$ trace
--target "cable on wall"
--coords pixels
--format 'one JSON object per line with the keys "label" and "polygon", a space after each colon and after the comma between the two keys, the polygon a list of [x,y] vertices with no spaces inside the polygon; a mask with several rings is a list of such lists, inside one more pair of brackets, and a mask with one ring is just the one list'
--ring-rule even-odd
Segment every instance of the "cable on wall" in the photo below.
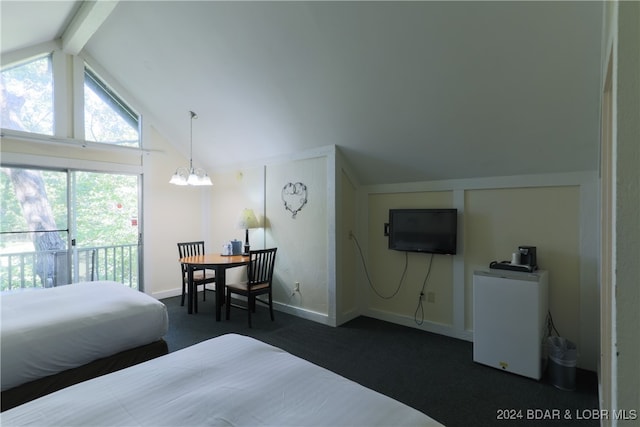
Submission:
{"label": "cable on wall", "polygon": [[405,254],[405,265],[400,280],[396,289],[390,296],[385,296],[380,293],[375,287],[370,277],[368,270],[361,248],[357,239],[354,233],[350,231],[350,236],[354,241],[357,247],[364,269],[367,280],[370,287],[374,292],[377,296],[383,299],[391,299],[397,295],[401,287],[405,277],[407,271],[408,265],[408,256],[406,251]]}
{"label": "cable on wall", "polygon": [[547,336],[550,338],[555,330],[556,336],[561,336],[556,328],[552,317],[550,309],[547,314]]}
{"label": "cable on wall", "polygon": [[[422,325],[424,322],[424,308],[423,303],[425,294],[424,293],[431,271],[433,258],[433,252],[430,256],[427,272],[419,295],[418,302],[414,315],[414,320],[417,325]],[[420,318],[418,321],[418,312],[420,312]]]}

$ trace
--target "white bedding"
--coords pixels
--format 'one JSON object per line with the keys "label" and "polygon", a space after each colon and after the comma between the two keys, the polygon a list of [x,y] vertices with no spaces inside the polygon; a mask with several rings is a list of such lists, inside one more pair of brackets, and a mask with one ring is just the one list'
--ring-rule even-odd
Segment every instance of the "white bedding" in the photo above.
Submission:
{"label": "white bedding", "polygon": [[166,306],[148,295],[115,282],[105,281],[96,281],[26,292],[0,294],[1,308],[0,339],[1,351],[1,386],[3,391],[30,381],[83,365],[98,359],[159,340],[168,330],[168,316]]}
{"label": "white bedding", "polygon": [[218,337],[132,367],[78,384],[1,413],[0,422],[3,426],[35,425],[40,426],[190,426],[212,425],[235,426],[437,426],[442,425],[426,415],[408,406],[277,348],[245,336],[230,334]]}

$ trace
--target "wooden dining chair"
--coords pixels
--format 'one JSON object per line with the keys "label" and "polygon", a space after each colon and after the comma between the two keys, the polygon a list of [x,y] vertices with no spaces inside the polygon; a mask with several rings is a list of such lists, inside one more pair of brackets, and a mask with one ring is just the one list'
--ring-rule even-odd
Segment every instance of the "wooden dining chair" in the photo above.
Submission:
{"label": "wooden dining chair", "polygon": [[[238,283],[232,283],[226,284],[226,319],[230,320],[230,310],[232,306],[238,308],[245,309],[248,313],[248,322],[250,329],[252,326],[252,312],[255,312],[256,302],[259,302],[269,306],[271,320],[274,321],[272,290],[272,282],[277,248],[252,250],[249,253],[250,260],[247,266],[247,281]],[[246,297],[247,301],[246,305],[236,304],[232,304],[231,299],[232,294],[238,294]],[[268,301],[261,300],[256,296],[268,294]]]}
{"label": "wooden dining chair", "polygon": [[[194,288],[195,291],[193,296],[188,296],[193,298],[193,304],[194,313],[197,313],[197,290],[199,286],[203,286],[203,301],[206,301],[206,285],[210,283],[215,283],[215,274],[213,270],[205,269],[198,269],[193,272]],[[205,246],[204,241],[195,241],[191,242],[185,242],[177,243],[179,255],[179,258],[190,256],[203,255],[205,254]],[[184,306],[185,296],[187,294],[188,282],[188,270],[186,266],[182,264],[181,265],[182,287],[181,306]]]}

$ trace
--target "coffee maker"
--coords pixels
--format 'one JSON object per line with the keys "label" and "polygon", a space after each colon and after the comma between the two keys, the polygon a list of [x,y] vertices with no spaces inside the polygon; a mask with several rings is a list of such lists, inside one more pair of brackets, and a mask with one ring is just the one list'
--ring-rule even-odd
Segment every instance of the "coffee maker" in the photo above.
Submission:
{"label": "coffee maker", "polygon": [[529,266],[531,271],[535,270],[537,269],[536,248],[535,246],[519,246],[518,250],[520,254],[520,264],[523,265]]}

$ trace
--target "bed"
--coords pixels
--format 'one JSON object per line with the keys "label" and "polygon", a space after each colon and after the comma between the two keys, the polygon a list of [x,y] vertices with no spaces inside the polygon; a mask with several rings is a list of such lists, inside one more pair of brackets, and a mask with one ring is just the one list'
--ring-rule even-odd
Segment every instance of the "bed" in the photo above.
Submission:
{"label": "bed", "polygon": [[438,422],[417,410],[275,347],[249,337],[233,334],[226,334],[135,366],[81,383],[4,412],[0,416],[2,426],[36,425],[41,426],[194,426],[206,425],[247,426],[441,426]]}
{"label": "bed", "polygon": [[10,408],[67,386],[169,353],[167,345],[163,339],[168,327],[168,316],[166,306],[152,297],[116,282],[106,281],[94,281],[52,288],[0,294],[1,310],[0,337],[1,353],[1,403],[3,411]]}

